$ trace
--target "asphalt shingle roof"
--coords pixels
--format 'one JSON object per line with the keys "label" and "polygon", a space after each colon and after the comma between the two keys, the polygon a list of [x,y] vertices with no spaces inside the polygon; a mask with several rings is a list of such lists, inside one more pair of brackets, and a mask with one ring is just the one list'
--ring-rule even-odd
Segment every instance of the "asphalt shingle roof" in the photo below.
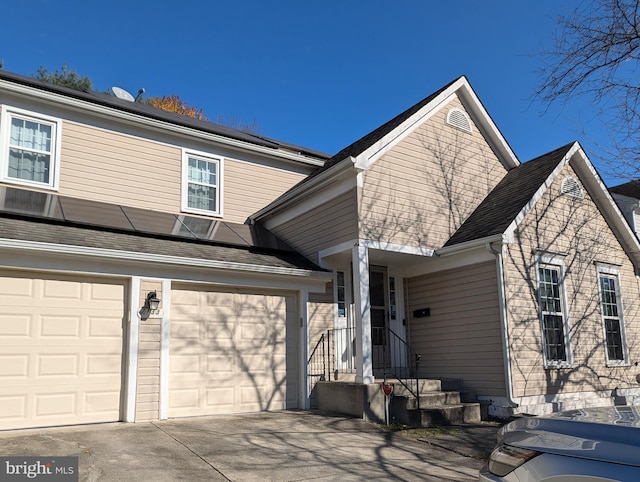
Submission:
{"label": "asphalt shingle roof", "polygon": [[536,192],[557,166],[574,144],[570,143],[562,147],[522,164],[515,168],[511,169],[469,217],[451,237],[444,246],[450,246],[503,233],[530,200]]}
{"label": "asphalt shingle roof", "polygon": [[610,188],[609,191],[613,193],[637,199],[640,199],[640,180],[635,180]]}
{"label": "asphalt shingle roof", "polygon": [[155,108],[146,104],[124,100],[108,94],[92,91],[83,91],[49,83],[33,78],[5,71],[0,69],[0,79],[54,93],[104,106],[181,126],[192,128],[201,131],[277,150],[282,149],[299,153],[320,160],[325,160],[331,156],[318,151],[272,139],[262,136],[245,132],[222,125],[185,116]]}

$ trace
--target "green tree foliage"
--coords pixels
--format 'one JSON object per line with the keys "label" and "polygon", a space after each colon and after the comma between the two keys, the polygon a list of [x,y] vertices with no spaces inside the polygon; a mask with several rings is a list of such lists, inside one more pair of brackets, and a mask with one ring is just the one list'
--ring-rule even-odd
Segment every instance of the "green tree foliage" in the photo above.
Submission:
{"label": "green tree foliage", "polygon": [[67,65],[63,65],[61,70],[55,70],[54,72],[50,72],[42,66],[39,67],[37,74],[32,76],[42,81],[79,90],[92,91],[93,83],[88,77],[79,75],[76,71],[70,69]]}

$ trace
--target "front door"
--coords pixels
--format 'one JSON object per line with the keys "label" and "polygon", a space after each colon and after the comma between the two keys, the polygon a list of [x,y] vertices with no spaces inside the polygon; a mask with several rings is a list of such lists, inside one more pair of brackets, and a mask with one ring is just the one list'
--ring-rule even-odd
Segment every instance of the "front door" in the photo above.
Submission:
{"label": "front door", "polygon": [[386,269],[381,267],[371,267],[370,272],[370,301],[372,350],[374,374],[379,375],[388,364],[387,335],[388,314],[386,285],[387,287],[387,278]]}

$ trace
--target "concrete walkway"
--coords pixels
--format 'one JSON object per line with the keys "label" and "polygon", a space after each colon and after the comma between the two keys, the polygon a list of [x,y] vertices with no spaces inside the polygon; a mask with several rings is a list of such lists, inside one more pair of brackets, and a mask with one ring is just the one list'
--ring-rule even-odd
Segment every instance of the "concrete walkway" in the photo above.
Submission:
{"label": "concrete walkway", "polygon": [[[80,481],[172,481],[176,480],[205,481],[404,480],[475,480],[483,461],[463,451],[451,450],[464,446],[459,440],[463,432],[456,431],[423,441],[412,439],[357,419],[299,411],[289,411],[243,415],[177,419],[159,422],[130,424],[120,423],[0,432],[0,455],[45,456],[79,455]],[[473,432],[488,448],[494,445],[496,428],[483,427],[481,431]],[[479,445],[471,441],[472,448]]]}

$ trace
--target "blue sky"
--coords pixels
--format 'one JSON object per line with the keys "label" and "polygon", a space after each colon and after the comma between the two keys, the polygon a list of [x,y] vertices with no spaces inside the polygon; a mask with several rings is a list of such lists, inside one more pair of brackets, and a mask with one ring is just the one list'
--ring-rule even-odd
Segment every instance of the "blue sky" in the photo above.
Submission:
{"label": "blue sky", "polygon": [[[297,0],[175,1],[148,1],[34,0],[30,2],[11,2],[11,22],[5,22],[0,30],[0,56],[5,70],[31,76],[41,65],[52,71],[64,64],[93,80],[96,90],[105,90],[116,84],[134,94],[143,86],[147,96],[178,95],[188,103],[202,108],[211,121],[221,117],[257,123],[260,134],[333,154],[459,76],[465,75],[520,160],[525,161],[578,139],[590,154],[591,141],[607,142],[595,117],[595,108],[580,99],[548,109],[532,97],[542,59],[536,54],[551,43],[555,16],[576,6],[580,0],[538,0],[534,2],[499,0],[445,2],[421,0],[330,0],[311,2]],[[606,179],[610,186],[617,180]]]}

